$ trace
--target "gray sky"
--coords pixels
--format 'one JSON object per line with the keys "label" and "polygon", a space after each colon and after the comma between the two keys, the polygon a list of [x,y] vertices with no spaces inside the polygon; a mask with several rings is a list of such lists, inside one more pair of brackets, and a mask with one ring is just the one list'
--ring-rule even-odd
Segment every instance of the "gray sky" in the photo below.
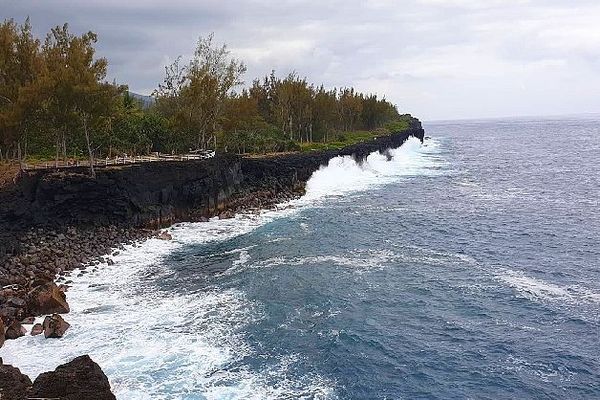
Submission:
{"label": "gray sky", "polygon": [[42,35],[52,26],[68,22],[75,33],[91,30],[99,34],[98,53],[110,60],[110,78],[129,85],[132,91],[149,94],[162,78],[164,65],[180,55],[191,55],[198,37],[214,32],[216,41],[227,43],[234,55],[248,64],[247,82],[274,69],[281,75],[294,71],[328,87],[350,85],[360,90],[384,95],[404,112],[410,112],[424,120],[526,115],[543,115],[600,112],[600,2],[596,0],[381,0],[306,0],[193,1],[189,0],[85,0],[0,0],[0,17],[22,21],[29,14],[36,33]]}

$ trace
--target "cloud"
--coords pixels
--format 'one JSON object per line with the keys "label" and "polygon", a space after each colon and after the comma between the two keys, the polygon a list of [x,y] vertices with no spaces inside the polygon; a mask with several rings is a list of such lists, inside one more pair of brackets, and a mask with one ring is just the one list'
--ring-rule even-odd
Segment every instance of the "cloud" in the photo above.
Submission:
{"label": "cloud", "polygon": [[297,0],[200,1],[184,0],[163,1],[119,0],[94,1],[58,0],[50,2],[22,0],[2,4],[2,16],[22,20],[29,14],[37,34],[42,35],[52,26],[69,22],[74,32],[95,31],[99,36],[98,53],[110,60],[110,76],[142,93],[150,93],[162,78],[164,64],[180,55],[190,55],[199,36],[214,32],[217,41],[227,43],[235,56],[248,63],[247,81],[276,69],[281,75],[294,71],[328,87],[352,85],[363,91],[378,93],[397,103],[403,109],[426,119],[458,118],[505,115],[593,112],[600,109],[600,100],[596,94],[600,88],[600,8],[596,1],[540,0],[489,1],[463,0],[364,0],[301,1]]}

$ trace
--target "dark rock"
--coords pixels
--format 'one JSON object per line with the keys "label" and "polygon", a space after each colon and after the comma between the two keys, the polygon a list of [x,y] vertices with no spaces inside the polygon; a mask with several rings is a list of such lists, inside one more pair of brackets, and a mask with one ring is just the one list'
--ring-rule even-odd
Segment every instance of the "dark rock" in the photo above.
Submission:
{"label": "dark rock", "polygon": [[70,362],[57,367],[53,372],[46,372],[41,374],[35,379],[30,396],[34,398],[53,398],[63,400],[116,400],[111,391],[108,379],[99,366],[89,356],[85,355],[76,358]]}
{"label": "dark rock", "polygon": [[36,323],[32,328],[30,335],[34,336],[38,335],[44,332],[42,324],[38,323]]}
{"label": "dark rock", "polygon": [[46,338],[61,338],[70,326],[59,314],[54,314],[51,316],[46,316],[43,322],[43,328],[44,334]]}
{"label": "dark rock", "polygon": [[218,217],[220,219],[230,219],[234,217],[234,213],[229,211],[225,211],[221,213],[220,213]]}
{"label": "dark rock", "polygon": [[19,321],[12,321],[8,326],[5,333],[5,338],[8,339],[16,339],[25,335],[27,331],[26,330],[21,324]]}
{"label": "dark rock", "polygon": [[0,318],[4,318],[8,320],[16,320],[16,319],[20,320],[22,315],[22,309],[3,305],[0,309]]}
{"label": "dark rock", "polygon": [[9,297],[6,302],[9,306],[12,306],[17,308],[21,308],[25,307],[26,303],[27,302],[23,299],[16,297]]}
{"label": "dark rock", "polygon": [[0,399],[17,400],[24,400],[29,399],[29,394],[32,384],[31,380],[25,375],[21,373],[19,369],[9,365],[4,365],[0,364]]}
{"label": "dark rock", "polygon": [[2,318],[0,318],[0,348],[2,347],[5,341],[5,327],[4,322]]}
{"label": "dark rock", "polygon": [[48,282],[44,284],[36,287],[28,294],[29,301],[28,303],[30,312],[35,315],[58,313],[68,313],[70,310],[64,292],[62,292],[54,282]]}
{"label": "dark rock", "polygon": [[[161,240],[172,240],[172,235],[167,231],[161,231],[156,237]],[[134,245],[135,247],[135,244]]]}

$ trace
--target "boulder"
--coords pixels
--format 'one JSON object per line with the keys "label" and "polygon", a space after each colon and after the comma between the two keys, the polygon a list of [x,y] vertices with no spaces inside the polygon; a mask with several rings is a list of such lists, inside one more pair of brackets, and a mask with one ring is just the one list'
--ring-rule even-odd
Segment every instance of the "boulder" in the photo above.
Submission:
{"label": "boulder", "polygon": [[25,335],[27,331],[26,330],[21,324],[19,321],[12,321],[6,330],[5,335],[5,339],[16,339]]}
{"label": "boulder", "polygon": [[33,336],[35,336],[40,334],[44,331],[43,328],[42,324],[38,323],[37,323],[32,327],[31,334]]}
{"label": "boulder", "polygon": [[92,400],[114,400],[117,398],[112,394],[108,379],[101,369],[87,354],[76,358],[70,362],[57,367],[53,372],[46,372],[41,374],[35,379],[30,396],[32,398],[52,398],[64,400],[79,400],[83,399]]}
{"label": "boulder", "polygon": [[9,320],[17,319],[21,319],[21,317],[23,313],[23,309],[19,308],[17,308],[5,305],[1,305],[3,306],[0,306],[0,317],[2,317]]}
{"label": "boulder", "polygon": [[59,314],[54,314],[51,316],[46,316],[42,325],[45,338],[61,338],[70,326]]}
{"label": "boulder", "polygon": [[25,307],[26,303],[26,301],[18,297],[9,297],[6,302],[7,305],[17,308],[21,308]]}
{"label": "boulder", "polygon": [[54,282],[47,282],[36,287],[29,292],[28,296],[29,302],[28,300],[29,311],[33,314],[37,315],[59,313],[67,313],[70,311],[68,303],[66,301],[66,295],[58,287]]}
{"label": "boulder", "polygon": [[9,365],[0,365],[0,399],[23,400],[29,399],[29,394],[32,384],[30,378],[21,373],[19,369]]}
{"label": "boulder", "polygon": [[235,217],[234,213],[230,211],[222,211],[218,216],[219,219],[230,219]]}
{"label": "boulder", "polygon": [[172,240],[172,235],[167,231],[161,231],[156,237],[161,240]]}

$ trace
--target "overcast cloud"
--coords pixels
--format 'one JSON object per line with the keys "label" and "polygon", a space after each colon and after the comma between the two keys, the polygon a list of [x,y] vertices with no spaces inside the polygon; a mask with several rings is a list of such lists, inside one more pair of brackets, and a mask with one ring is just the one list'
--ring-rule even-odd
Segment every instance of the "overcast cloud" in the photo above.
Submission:
{"label": "overcast cloud", "polygon": [[198,37],[214,32],[217,41],[227,43],[235,56],[244,60],[248,66],[246,82],[275,70],[281,75],[294,71],[328,87],[351,85],[362,91],[384,95],[405,111],[427,120],[522,115],[568,114],[600,111],[600,2],[584,0],[365,0],[301,1],[297,0],[201,1],[111,0],[95,1],[67,0],[45,1],[23,0],[0,0],[0,17],[22,21],[29,15],[37,34],[44,35],[52,26],[68,22],[75,33],[91,30],[99,34],[98,52],[110,61],[110,78],[129,85],[132,91],[149,94],[162,78],[164,65],[177,57],[192,54]]}

